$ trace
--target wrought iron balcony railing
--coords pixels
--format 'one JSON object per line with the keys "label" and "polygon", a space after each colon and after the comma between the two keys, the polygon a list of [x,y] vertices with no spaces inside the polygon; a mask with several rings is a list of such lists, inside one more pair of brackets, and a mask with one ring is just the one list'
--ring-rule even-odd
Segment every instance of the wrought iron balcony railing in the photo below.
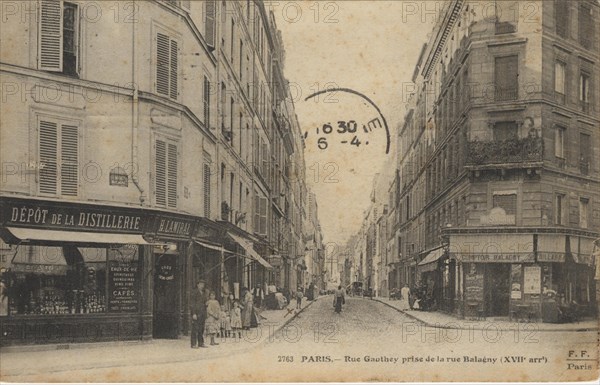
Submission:
{"label": "wrought iron balcony railing", "polygon": [[485,165],[514,163],[541,162],[543,159],[543,142],[541,138],[535,137],[530,137],[521,139],[516,138],[498,141],[485,142],[476,140],[468,142],[467,147],[468,154],[466,164],[471,166],[478,165]]}

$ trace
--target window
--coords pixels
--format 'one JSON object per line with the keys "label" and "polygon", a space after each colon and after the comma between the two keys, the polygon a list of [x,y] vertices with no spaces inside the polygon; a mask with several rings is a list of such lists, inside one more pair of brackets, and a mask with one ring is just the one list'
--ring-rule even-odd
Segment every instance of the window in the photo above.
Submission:
{"label": "window", "polygon": [[585,48],[589,49],[593,48],[594,27],[592,15],[592,9],[589,5],[584,3],[579,3],[579,24],[578,22],[579,29],[579,41],[581,45]]}
{"label": "window", "polygon": [[568,33],[569,25],[568,21],[569,19],[569,1],[561,0],[555,0],[554,4],[555,6],[555,12],[556,32],[559,36],[564,37],[568,37]]}
{"label": "window", "polygon": [[589,206],[589,200],[586,198],[580,198],[579,203],[579,226],[582,228],[588,228]]}
{"label": "window", "polygon": [[263,197],[256,193],[255,198],[255,203],[254,214],[255,212],[254,221],[254,229],[255,233],[262,235],[267,235],[267,199]]}
{"label": "window", "polygon": [[565,84],[566,64],[560,61],[555,61],[555,89],[556,99],[558,103],[565,104]]}
{"label": "window", "polygon": [[40,15],[38,57],[38,69],[43,70],[62,73],[66,75],[78,77],[79,35],[79,10],[76,4],[51,0],[44,0],[41,2]]}
{"label": "window", "polygon": [[243,51],[243,43],[242,39],[240,39],[239,54],[239,78],[241,83],[243,79],[243,56],[244,58]]}
{"label": "window", "polygon": [[512,55],[514,56],[500,57],[495,58],[495,101],[517,100],[518,96],[518,55]]}
{"label": "window", "polygon": [[211,217],[211,171],[209,163],[205,163],[203,167],[203,191],[204,199],[203,203],[204,213],[204,217],[209,218]]}
{"label": "window", "polygon": [[[139,311],[139,297],[140,279],[138,246],[131,245],[115,248],[98,248],[67,246],[62,247],[34,245],[20,245],[15,251],[15,255],[9,263],[9,272],[1,272],[0,277],[7,287],[8,299],[0,304],[0,316],[12,315],[61,315],[86,314],[112,312],[117,313],[134,313]],[[9,246],[0,241],[0,247],[4,248]]]}
{"label": "window", "polygon": [[589,74],[583,72],[580,74],[579,87],[579,98],[581,110],[584,112],[589,112],[589,105],[590,83],[590,78]]}
{"label": "window", "polygon": [[42,194],[48,194],[60,196],[77,196],[79,183],[79,170],[78,166],[79,156],[79,130],[77,125],[44,118],[39,121],[39,162],[41,166],[39,173],[39,192]]}
{"label": "window", "polygon": [[505,193],[495,192],[493,196],[493,208],[501,208],[505,211],[506,215],[516,215],[517,209],[517,194],[512,192],[510,193]]}
{"label": "window", "polygon": [[501,141],[513,139],[518,139],[518,128],[516,122],[497,122],[494,124],[493,135],[495,141]]}
{"label": "window", "polygon": [[210,124],[210,83],[209,79],[205,76],[204,75],[203,90],[203,102],[204,122],[207,129],[210,129],[211,125]]}
{"label": "window", "polygon": [[579,148],[580,146],[580,155],[579,159],[580,165],[580,172],[586,175],[589,173],[589,169],[591,160],[591,138],[589,134],[584,133],[580,133]]}
{"label": "window", "polygon": [[565,215],[566,217],[566,210],[565,203],[566,205],[565,195],[563,194],[556,194],[555,199],[555,224],[558,225],[562,225],[566,224]]}
{"label": "window", "polygon": [[216,31],[216,5],[214,0],[205,0],[204,3],[205,11],[204,9],[205,24],[205,28],[204,35],[207,44],[213,51],[215,47]]}
{"label": "window", "polygon": [[172,39],[167,35],[161,33],[157,33],[156,62],[156,92],[161,95],[166,96],[172,99],[177,99],[178,95],[178,45],[177,41]]}
{"label": "window", "polygon": [[232,64],[233,62],[234,55],[234,51],[235,31],[235,22],[233,18],[231,20],[231,26],[230,45],[230,58]]}
{"label": "window", "polygon": [[564,159],[565,158],[564,145],[565,134],[566,130],[564,127],[558,126],[555,129],[555,147],[554,153],[555,151],[555,157],[562,159]]}
{"label": "window", "polygon": [[155,143],[155,193],[156,205],[166,207],[173,208],[177,208],[178,178],[178,151],[177,144],[171,141],[157,139]]}

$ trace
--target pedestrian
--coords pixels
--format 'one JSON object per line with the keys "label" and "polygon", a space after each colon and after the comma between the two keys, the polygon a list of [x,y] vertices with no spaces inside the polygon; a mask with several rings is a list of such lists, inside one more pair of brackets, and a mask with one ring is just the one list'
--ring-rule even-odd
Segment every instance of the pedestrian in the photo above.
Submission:
{"label": "pedestrian", "polygon": [[401,290],[401,295],[400,306],[400,310],[407,311],[405,310],[410,310],[410,301],[409,303],[410,297],[410,290],[407,284],[405,284]]}
{"label": "pedestrian", "polygon": [[221,305],[220,319],[221,325],[221,338],[229,338],[231,334],[232,329],[231,324],[230,312],[227,309],[225,305]]}
{"label": "pedestrian", "polygon": [[234,339],[236,336],[241,339],[242,320],[241,317],[241,310],[239,301],[235,300],[233,303],[233,306],[231,314],[231,326],[233,333],[233,334]]}
{"label": "pedestrian", "polygon": [[206,315],[207,315],[206,306],[207,299],[204,292],[205,286],[205,280],[199,280],[196,285],[196,289],[192,291],[190,299],[191,327],[191,348],[197,348],[199,347],[206,348],[204,341],[203,335],[205,327]]}
{"label": "pedestrian", "polygon": [[302,300],[304,296],[304,293],[302,292],[302,288],[299,287],[296,293],[296,299],[297,303],[296,305],[296,309],[301,309],[302,304]]}
{"label": "pedestrian", "polygon": [[251,327],[252,321],[252,315],[254,310],[253,307],[253,296],[251,292],[247,288],[243,288],[242,307],[241,317],[242,319],[242,327],[247,330]]}
{"label": "pedestrian", "polygon": [[345,304],[345,296],[344,289],[343,291],[341,284],[337,289],[334,294],[334,302],[333,304],[335,308],[335,312],[337,313],[341,313],[342,309],[342,305]]}
{"label": "pedestrian", "polygon": [[205,325],[205,332],[210,338],[210,345],[214,346],[219,344],[215,340],[215,336],[219,333],[220,329],[220,317],[221,309],[219,303],[216,299],[215,293],[211,291],[209,295],[209,299],[207,303],[207,315]]}

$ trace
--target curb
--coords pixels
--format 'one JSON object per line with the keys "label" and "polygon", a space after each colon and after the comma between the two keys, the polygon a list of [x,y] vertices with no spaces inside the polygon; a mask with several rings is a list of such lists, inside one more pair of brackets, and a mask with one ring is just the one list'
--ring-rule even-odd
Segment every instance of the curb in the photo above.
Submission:
{"label": "curb", "polygon": [[[380,300],[376,298],[372,299],[383,304],[412,319],[426,326],[435,328],[444,329],[467,330],[488,330],[488,328],[482,327],[464,327],[459,324],[461,320],[457,318],[455,323],[461,327],[455,327],[447,325],[435,323],[435,324],[425,321],[412,314],[407,313],[386,302]],[[583,328],[561,329],[557,328],[541,329],[536,330],[542,332],[584,332],[599,331],[600,327],[581,327]],[[526,325],[538,325],[538,323],[520,323],[516,322],[513,324]],[[493,323],[493,321],[488,321],[485,323]]]}
{"label": "curb", "polygon": [[[140,366],[158,364],[170,364],[222,358],[234,354],[242,354],[271,342],[266,336],[263,341],[238,350],[230,351],[224,351],[214,355],[206,356],[189,353],[180,357],[170,359],[167,357],[147,360],[142,363],[125,364],[121,361],[109,361],[97,364],[92,364],[81,366],[74,365],[51,369],[47,368],[42,369],[43,373],[37,370],[14,372],[1,370],[0,375],[0,382],[5,382],[7,377],[15,377],[64,372],[76,370],[84,370],[114,368],[122,367],[131,365]],[[96,343],[74,344],[70,345],[69,349],[101,348],[109,346],[113,347],[120,346],[128,346],[146,344],[150,345],[154,340],[127,342],[121,341],[102,343]],[[61,345],[33,345],[29,351],[25,346],[19,351],[16,346],[14,350],[4,351],[4,348],[0,353],[11,353],[33,351],[52,351],[57,349],[42,349],[46,347],[56,347]],[[283,322],[273,329],[273,335],[282,329],[314,303],[317,299],[312,301],[308,301],[307,305],[302,308],[288,319]],[[40,349],[34,350],[37,346]]]}

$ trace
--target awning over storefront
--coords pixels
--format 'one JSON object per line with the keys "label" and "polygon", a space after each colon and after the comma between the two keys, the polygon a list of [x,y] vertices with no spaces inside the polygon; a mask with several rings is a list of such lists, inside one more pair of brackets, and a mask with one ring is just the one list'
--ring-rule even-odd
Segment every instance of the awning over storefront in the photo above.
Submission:
{"label": "awning over storefront", "polygon": [[435,270],[437,267],[437,262],[440,258],[444,256],[444,248],[439,248],[429,252],[426,256],[422,261],[418,263],[418,270],[421,272],[425,272]]}
{"label": "awning over storefront", "polygon": [[228,231],[228,236],[241,246],[246,251],[247,255],[256,261],[269,270],[274,268],[255,251],[251,242],[229,232]]}
{"label": "awning over storefront", "polygon": [[213,245],[205,242],[199,241],[201,240],[194,239],[194,242],[199,245],[208,249],[214,250],[217,251],[221,251],[223,250],[224,252],[233,253],[231,252],[226,250],[222,247],[217,245]]}
{"label": "awning over storefront", "polygon": [[38,242],[42,241],[49,242],[62,242],[71,243],[94,244],[129,244],[146,245],[150,244],[140,235],[134,234],[93,233],[89,232],[61,231],[24,228],[7,227],[6,230],[11,233],[14,237],[24,242]]}
{"label": "awning over storefront", "polygon": [[565,235],[549,234],[538,234],[538,251],[537,258],[538,262],[563,263],[565,262],[566,250],[566,239]]}
{"label": "awning over storefront", "polygon": [[[578,237],[578,241],[571,236],[571,247],[573,258],[576,263],[589,265],[593,265],[595,261],[593,257],[594,247],[594,240],[590,238]],[[573,242],[577,242],[574,246]]]}

